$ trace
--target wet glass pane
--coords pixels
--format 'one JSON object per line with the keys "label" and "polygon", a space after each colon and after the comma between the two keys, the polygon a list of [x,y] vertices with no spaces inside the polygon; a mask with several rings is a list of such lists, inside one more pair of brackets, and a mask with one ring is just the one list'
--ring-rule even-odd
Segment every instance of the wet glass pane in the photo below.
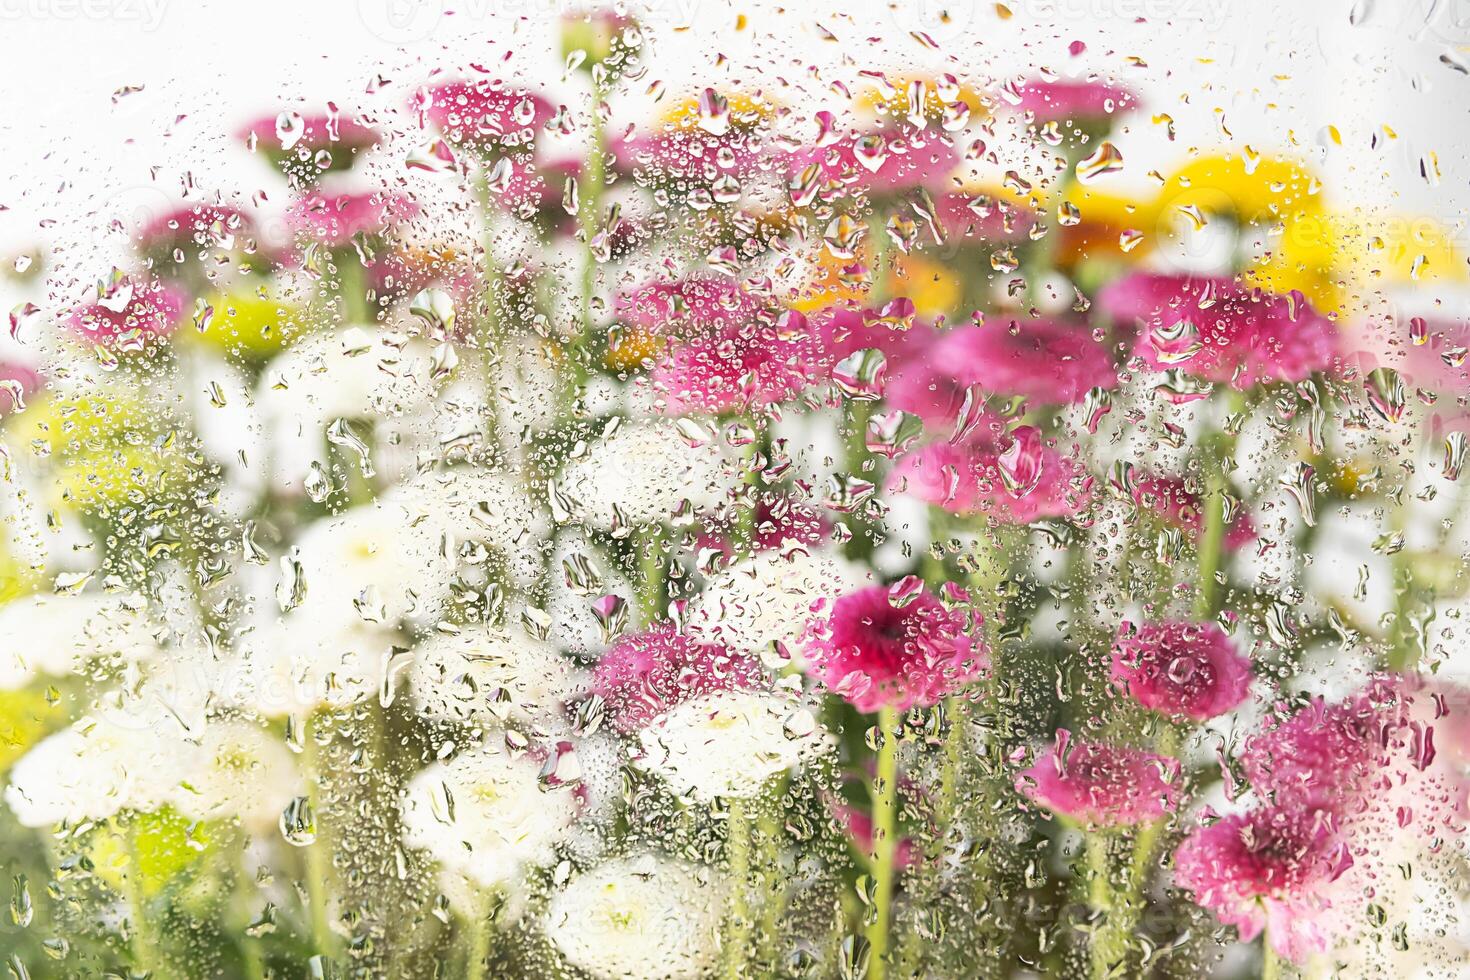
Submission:
{"label": "wet glass pane", "polygon": [[1464,118],[1470,104],[1470,13],[1454,2],[1143,0],[850,4],[648,0],[592,9],[554,3],[175,4],[163,0],[28,0],[0,5],[0,304],[0,901],[0,956],[14,978],[430,978],[1450,978],[1470,975],[1470,683],[1469,614],[1470,282]]}

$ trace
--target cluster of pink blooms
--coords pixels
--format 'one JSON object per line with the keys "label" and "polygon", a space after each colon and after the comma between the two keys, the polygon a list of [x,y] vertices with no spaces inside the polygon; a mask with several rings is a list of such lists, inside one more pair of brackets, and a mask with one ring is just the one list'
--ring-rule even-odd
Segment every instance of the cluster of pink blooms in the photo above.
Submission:
{"label": "cluster of pink blooms", "polygon": [[1361,692],[1335,704],[1316,699],[1265,728],[1249,742],[1242,761],[1258,804],[1245,812],[1205,822],[1182,843],[1175,856],[1175,881],[1248,941],[1264,930],[1279,955],[1303,963],[1345,938],[1364,913],[1363,899],[1401,873],[1392,843],[1411,830],[1426,842],[1464,834],[1467,790],[1461,759],[1440,756],[1435,744],[1436,731],[1462,734],[1466,722],[1462,698],[1443,688],[1393,676],[1374,681]]}
{"label": "cluster of pink blooms", "polygon": [[975,615],[949,607],[926,589],[910,594],[896,587],[870,586],[832,601],[830,613],[810,628],[807,653],[813,674],[829,689],[866,713],[885,707],[901,709],[935,704],[982,675],[989,665],[989,650],[975,634]]}

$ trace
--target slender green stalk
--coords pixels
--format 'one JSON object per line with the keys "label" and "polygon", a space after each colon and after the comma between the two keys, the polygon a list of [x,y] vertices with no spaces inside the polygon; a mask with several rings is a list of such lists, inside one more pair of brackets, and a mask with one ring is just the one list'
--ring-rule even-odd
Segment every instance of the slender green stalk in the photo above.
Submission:
{"label": "slender green stalk", "polygon": [[142,877],[141,853],[138,844],[139,831],[136,814],[131,817],[125,836],[128,860],[128,867],[124,879],[124,888],[129,914],[129,952],[132,963],[139,973],[149,977],[155,974],[158,942],[153,930],[153,922]]}
{"label": "slender green stalk", "polygon": [[314,731],[308,729],[303,740],[303,770],[312,798],[314,819],[316,823],[316,839],[304,848],[306,882],[312,943],[315,952],[328,957],[335,956],[337,941],[329,922],[329,899],[332,876],[331,848],[323,822],[324,809],[322,788],[323,780],[319,745]]}
{"label": "slender green stalk", "polygon": [[584,263],[581,287],[581,337],[583,342],[592,335],[593,323],[592,300],[596,283],[596,270],[599,263],[595,254],[594,242],[602,216],[602,194],[605,181],[606,145],[605,124],[602,113],[602,104],[605,94],[603,85],[594,81],[590,122],[591,138],[586,169],[579,183],[578,219],[584,242]]}
{"label": "slender green stalk", "polygon": [[1263,933],[1261,938],[1262,948],[1261,980],[1284,980],[1286,974],[1280,959],[1270,942],[1269,934]]}
{"label": "slender green stalk", "polygon": [[1205,522],[1200,537],[1198,557],[1198,583],[1196,597],[1195,616],[1200,619],[1210,619],[1218,610],[1220,586],[1215,577],[1223,559],[1228,487],[1222,461],[1213,459],[1207,463],[1210,468],[1203,504]]}
{"label": "slender green stalk", "polygon": [[485,895],[478,901],[470,918],[468,934],[468,949],[465,967],[467,980],[481,980],[488,976],[489,962],[493,947],[494,931],[491,912],[496,898],[492,895]]}
{"label": "slender green stalk", "polygon": [[900,720],[898,709],[884,706],[879,713],[878,723],[882,737],[877,762],[877,771],[871,787],[873,811],[873,858],[871,871],[874,882],[872,920],[865,933],[871,950],[870,980],[884,980],[887,972],[886,958],[890,945],[893,899],[897,877],[898,825],[898,731]]}
{"label": "slender green stalk", "polygon": [[1093,980],[1103,980],[1111,974],[1114,965],[1126,955],[1127,931],[1120,919],[1121,908],[1113,886],[1112,876],[1113,866],[1111,851],[1112,837],[1104,831],[1090,831],[1085,837],[1085,854],[1088,871],[1088,902],[1098,917],[1090,943],[1091,969],[1090,974]]}
{"label": "slender green stalk", "polygon": [[666,534],[661,525],[655,523],[648,526],[635,539],[639,576],[638,598],[643,623],[654,623],[663,614],[667,598],[666,592],[667,558],[665,548]]}
{"label": "slender green stalk", "polygon": [[745,967],[750,945],[750,914],[748,890],[751,858],[750,821],[744,800],[732,798],[728,803],[726,850],[732,888],[723,957],[723,975],[729,980],[738,980],[746,975]]}

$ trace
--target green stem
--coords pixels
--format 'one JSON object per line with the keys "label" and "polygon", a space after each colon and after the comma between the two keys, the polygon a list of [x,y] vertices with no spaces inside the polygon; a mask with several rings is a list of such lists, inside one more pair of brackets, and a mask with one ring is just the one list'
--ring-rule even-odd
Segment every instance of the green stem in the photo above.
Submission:
{"label": "green stem", "polygon": [[129,952],[132,963],[142,975],[150,976],[155,973],[155,954],[158,948],[157,940],[152,928],[152,920],[142,876],[137,822],[134,814],[125,835],[128,859],[128,869],[124,879],[125,896],[129,911]]}
{"label": "green stem", "polygon": [[482,380],[485,389],[486,407],[487,446],[498,449],[498,365],[496,353],[501,341],[502,326],[501,322],[502,284],[500,272],[494,256],[495,220],[495,204],[491,197],[486,169],[482,167],[476,186],[482,217],[483,233],[484,319],[480,333],[479,351]]}
{"label": "green stem", "polygon": [[664,612],[667,598],[666,592],[667,558],[665,549],[666,535],[662,526],[655,523],[642,530],[635,540],[640,576],[638,596],[642,620],[646,625],[657,621]]}
{"label": "green stem", "polygon": [[866,931],[871,953],[870,980],[884,980],[887,969],[886,958],[890,943],[893,898],[897,876],[898,826],[898,732],[900,721],[898,709],[888,706],[879,710],[878,724],[882,739],[877,761],[877,772],[870,789],[873,809],[873,850],[872,875],[874,882],[874,916]]}
{"label": "green stem", "polygon": [[481,980],[488,976],[488,967],[493,945],[494,932],[491,913],[494,897],[490,895],[478,904],[471,917],[469,932],[469,940],[466,964],[466,980]]}
{"label": "green stem", "polygon": [[728,803],[726,850],[732,889],[724,952],[724,976],[729,980],[737,980],[746,975],[745,967],[750,940],[750,913],[748,895],[751,856],[750,823],[744,799],[732,798]]}
{"label": "green stem", "polygon": [[1212,460],[1208,464],[1210,468],[1203,504],[1205,521],[1200,537],[1198,557],[1198,589],[1196,595],[1195,616],[1200,620],[1212,618],[1218,610],[1219,586],[1215,576],[1223,559],[1226,516],[1226,494],[1228,489],[1222,461]]}
{"label": "green stem", "polygon": [[1095,980],[1104,980],[1111,975],[1116,965],[1126,954],[1130,926],[1126,921],[1126,898],[1121,903],[1112,882],[1113,863],[1111,853],[1112,837],[1104,832],[1088,832],[1085,843],[1085,852],[1089,876],[1088,887],[1089,904],[1097,914],[1097,923],[1092,934],[1090,947],[1091,965],[1090,975]]}
{"label": "green stem", "polygon": [[1261,937],[1262,949],[1261,980],[1284,980],[1285,974],[1281,960],[1271,944],[1269,934],[1263,932]]}
{"label": "green stem", "polygon": [[303,740],[303,770],[311,796],[317,836],[313,842],[305,847],[305,867],[312,945],[315,953],[329,957],[334,956],[336,951],[336,937],[330,927],[329,914],[329,887],[332,876],[331,849],[323,822],[324,811],[322,785],[320,748],[315,731],[308,729]]}

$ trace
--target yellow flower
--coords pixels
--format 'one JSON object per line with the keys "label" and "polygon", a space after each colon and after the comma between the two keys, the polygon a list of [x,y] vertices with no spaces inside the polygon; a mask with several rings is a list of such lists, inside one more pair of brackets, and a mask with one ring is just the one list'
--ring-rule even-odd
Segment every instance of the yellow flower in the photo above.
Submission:
{"label": "yellow flower", "polygon": [[16,690],[0,691],[0,772],[8,771],[12,764],[66,719],[62,713],[51,706],[46,697],[47,682],[29,685]]}
{"label": "yellow flower", "polygon": [[97,825],[87,838],[88,852],[100,878],[113,888],[123,890],[129,878],[134,877],[133,885],[149,896],[158,894],[182,873],[196,866],[215,848],[215,835],[207,823],[189,820],[170,807],[166,806],[156,812],[134,813],[125,818],[130,824],[125,827],[113,821]]}
{"label": "yellow flower", "polygon": [[913,255],[895,256],[894,266],[888,277],[888,295],[903,296],[913,301],[916,313],[920,318],[931,319],[941,314],[952,315],[961,298],[962,285],[958,276],[951,267]]}
{"label": "yellow flower", "polygon": [[1156,202],[1156,212],[1163,218],[1187,208],[1196,208],[1205,215],[1228,217],[1240,225],[1284,222],[1303,215],[1318,213],[1323,210],[1319,180],[1304,166],[1288,160],[1267,159],[1257,156],[1253,159],[1237,156],[1202,156],[1192,160],[1167,178]]}
{"label": "yellow flower", "polygon": [[33,403],[23,412],[8,419],[5,427],[14,447],[29,452],[47,471],[45,486],[48,506],[64,508],[96,508],[140,500],[180,484],[188,466],[180,438],[159,424],[160,420],[135,398],[115,389],[80,395],[49,395]]}
{"label": "yellow flower", "polygon": [[253,355],[268,355],[276,353],[303,331],[305,318],[302,310],[297,306],[261,296],[257,292],[241,291],[205,299],[213,309],[213,315],[204,332],[187,323],[179,333],[193,341],[232,352]]}
{"label": "yellow flower", "polygon": [[[724,100],[731,126],[736,129],[752,129],[773,117],[778,105],[764,97],[759,98],[743,93],[721,93],[717,92],[717,97]],[[687,98],[665,109],[658,119],[662,122],[677,129],[691,130],[697,128],[701,116],[700,107],[701,94]]]}
{"label": "yellow flower", "polygon": [[959,102],[968,109],[972,118],[979,118],[988,114],[988,107],[978,91],[958,84],[950,85],[925,76],[904,76],[896,79],[887,79],[885,84],[864,89],[859,99],[860,105],[879,117],[886,119],[899,119],[907,116],[910,103],[910,89],[916,82],[923,85],[923,115],[928,122],[938,122],[943,119],[949,106]]}

